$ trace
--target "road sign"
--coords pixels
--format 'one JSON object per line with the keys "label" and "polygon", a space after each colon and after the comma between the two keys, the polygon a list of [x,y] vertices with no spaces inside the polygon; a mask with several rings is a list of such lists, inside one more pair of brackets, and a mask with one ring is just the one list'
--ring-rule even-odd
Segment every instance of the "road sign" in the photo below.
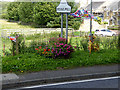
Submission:
{"label": "road sign", "polygon": [[61,0],[61,1],[57,8],[56,7],[57,12],[64,13],[70,13],[71,11],[71,7],[67,4],[66,0]]}

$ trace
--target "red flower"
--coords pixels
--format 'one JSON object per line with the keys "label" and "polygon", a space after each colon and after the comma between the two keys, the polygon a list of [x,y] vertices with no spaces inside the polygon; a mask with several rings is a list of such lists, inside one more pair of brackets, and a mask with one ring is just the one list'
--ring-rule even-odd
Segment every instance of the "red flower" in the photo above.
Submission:
{"label": "red flower", "polygon": [[50,49],[47,50],[50,51]]}
{"label": "red flower", "polygon": [[47,53],[48,52],[44,53],[47,54]]}
{"label": "red flower", "polygon": [[40,45],[39,49],[43,48],[41,47]]}
{"label": "red flower", "polygon": [[46,50],[47,49],[44,49],[44,53]]}
{"label": "red flower", "polygon": [[40,50],[37,48],[35,48],[35,50]]}

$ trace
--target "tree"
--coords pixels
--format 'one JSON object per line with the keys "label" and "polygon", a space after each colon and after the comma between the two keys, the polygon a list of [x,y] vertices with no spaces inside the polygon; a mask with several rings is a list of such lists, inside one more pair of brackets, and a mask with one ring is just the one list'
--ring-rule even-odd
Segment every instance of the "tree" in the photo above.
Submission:
{"label": "tree", "polygon": [[[26,23],[30,24],[35,27],[60,27],[61,25],[61,17],[60,13],[57,13],[56,11],[56,7],[60,4],[56,2],[11,2],[9,6],[7,12],[8,10],[8,19],[17,21],[18,20],[23,22],[21,23]],[[68,21],[69,19],[68,23],[70,28],[78,29],[80,25],[80,23],[81,23],[79,18],[76,19],[71,16],[68,16]],[[69,6],[70,5],[72,9],[71,11],[74,12],[76,11],[78,7],[77,6],[76,7],[74,2],[68,2]],[[66,15],[64,15],[63,18],[64,22],[63,20],[63,27],[66,27]]]}
{"label": "tree", "polygon": [[8,20],[11,20],[18,21],[19,19],[18,9],[20,2],[13,2],[9,4],[7,10],[7,16]]}
{"label": "tree", "polygon": [[[79,18],[75,18],[69,15],[68,16],[68,26],[69,28],[73,28],[77,30],[78,28],[79,30],[79,27],[82,22],[83,21]],[[53,28],[58,27],[62,26],[61,25],[61,17],[60,12],[58,16],[55,16],[54,20],[51,21],[47,23],[47,27],[53,27],[51,28],[55,27]],[[68,2],[68,3],[71,7],[71,12],[75,12],[76,11],[78,7],[76,6],[74,2]],[[63,15],[63,26],[65,29],[66,25],[66,15]]]}
{"label": "tree", "polygon": [[19,12],[20,21],[24,22],[25,23],[29,23],[33,22],[33,11],[34,3],[30,2],[24,2],[20,3],[20,4],[18,8],[19,10],[18,14]]}
{"label": "tree", "polygon": [[54,20],[55,17],[58,16],[58,13],[56,13],[56,4],[49,2],[44,2],[46,3],[41,2],[40,3],[36,3],[33,9],[33,22],[38,25],[47,25],[47,22],[49,22],[53,20]]}

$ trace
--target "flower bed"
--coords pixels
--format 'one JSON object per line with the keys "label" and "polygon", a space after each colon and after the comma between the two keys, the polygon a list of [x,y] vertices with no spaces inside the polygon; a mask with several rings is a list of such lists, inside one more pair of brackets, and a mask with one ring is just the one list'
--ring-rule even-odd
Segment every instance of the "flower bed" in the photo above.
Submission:
{"label": "flower bed", "polygon": [[[55,38],[49,38],[49,42],[47,38],[47,43],[43,41],[42,43],[36,40],[36,41],[31,42],[29,46],[23,46],[26,45],[23,41],[23,39],[21,39],[22,41],[18,44],[20,48],[19,47],[20,51],[19,54],[15,54],[14,56],[11,55],[3,57],[2,64],[2,70],[4,73],[13,72],[17,73],[32,72],[44,70],[55,70],[62,67],[64,69],[78,67],[84,66],[88,66],[104,64],[120,63],[118,55],[119,51],[117,47],[119,46],[118,43],[118,37],[107,37],[109,38],[103,37],[99,37],[93,38],[93,42],[89,42],[90,40],[88,36],[84,37],[76,37],[68,38],[67,44],[65,38],[59,38],[61,37]],[[91,54],[89,54],[88,49],[88,48],[91,49]],[[15,51],[16,53],[16,49],[15,47]],[[12,45],[15,46],[16,48],[16,45]],[[13,49],[10,50],[13,51]]]}
{"label": "flower bed", "polygon": [[66,58],[64,57],[69,57],[72,52],[74,51],[73,47],[69,44],[66,44],[66,39],[64,38],[58,37],[60,38],[50,38],[49,43],[48,44],[44,46],[40,46],[37,48],[35,48],[35,49],[38,54],[43,56],[44,55],[46,57],[52,57],[53,58],[62,57]]}

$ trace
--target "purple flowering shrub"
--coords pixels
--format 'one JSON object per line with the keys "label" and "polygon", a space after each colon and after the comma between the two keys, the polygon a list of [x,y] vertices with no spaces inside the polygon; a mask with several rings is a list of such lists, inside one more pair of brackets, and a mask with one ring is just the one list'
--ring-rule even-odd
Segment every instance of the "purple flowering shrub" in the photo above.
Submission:
{"label": "purple flowering shrub", "polygon": [[49,41],[52,47],[51,50],[52,48],[52,52],[53,58],[60,57],[58,56],[62,57],[60,56],[65,57],[69,57],[70,53],[71,53],[75,50],[73,48],[70,44],[66,44],[66,39],[64,38],[58,37],[60,38],[51,38],[50,41]]}
{"label": "purple flowering shrub", "polygon": [[74,51],[73,47],[69,44],[66,44],[66,39],[64,38],[58,37],[60,38],[50,38],[48,45],[46,45],[43,47],[39,46],[39,48],[35,48],[35,49],[39,55],[44,55],[46,57],[50,57],[54,58],[61,57],[66,58],[67,57],[68,58],[70,54]]}

